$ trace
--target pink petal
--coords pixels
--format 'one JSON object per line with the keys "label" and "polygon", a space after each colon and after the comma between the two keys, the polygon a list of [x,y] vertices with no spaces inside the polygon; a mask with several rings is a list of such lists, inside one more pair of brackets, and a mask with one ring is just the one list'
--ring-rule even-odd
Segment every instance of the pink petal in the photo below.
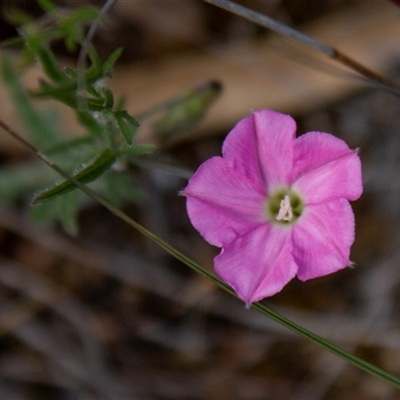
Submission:
{"label": "pink petal", "polygon": [[291,229],[273,226],[268,223],[240,237],[222,249],[221,253],[214,260],[215,269],[217,274],[234,289],[237,294],[247,305],[278,292],[296,275],[297,267],[291,254],[292,247],[291,234]]}
{"label": "pink petal", "polygon": [[293,227],[293,255],[295,260],[299,267],[297,275],[299,279],[303,281],[317,277],[326,275],[349,266],[351,263],[349,259],[350,247],[354,241],[354,229],[355,225],[353,212],[348,201],[344,199],[338,199],[323,204],[308,206],[299,220]]}
{"label": "pink petal", "polygon": [[225,140],[223,147],[223,156],[225,160],[233,166],[233,168],[254,182],[259,186],[263,187],[268,191],[278,186],[286,186],[290,183],[292,178],[293,156],[293,146],[296,128],[295,122],[290,116],[267,110],[254,112],[251,116],[244,119],[238,123]]}
{"label": "pink petal", "polygon": [[306,204],[316,204],[334,198],[345,198],[349,200],[354,200],[361,196],[362,190],[362,182],[361,163],[356,151],[349,149],[346,143],[330,134],[318,132],[310,132],[296,139],[294,150],[294,182],[292,187],[304,196]]}
{"label": "pink petal", "polygon": [[266,197],[255,184],[245,177],[240,175],[220,157],[213,157],[201,165],[182,192],[187,198],[187,209],[189,217],[193,225],[210,244],[221,247],[229,243],[237,237],[253,229],[260,224],[265,222],[265,215],[264,204]]}

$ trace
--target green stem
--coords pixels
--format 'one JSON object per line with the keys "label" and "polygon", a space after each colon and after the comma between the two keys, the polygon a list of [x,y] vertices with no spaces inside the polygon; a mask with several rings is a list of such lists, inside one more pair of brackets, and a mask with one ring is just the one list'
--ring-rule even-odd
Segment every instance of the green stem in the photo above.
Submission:
{"label": "green stem", "polygon": [[[229,286],[216,276],[192,260],[160,238],[149,231],[120,210],[116,208],[108,201],[94,192],[90,189],[72,177],[32,145],[15,132],[6,124],[0,120],[0,126],[3,130],[25,146],[32,150],[40,159],[66,179],[73,183],[81,190],[89,196],[101,204],[117,217],[121,219],[157,244],[174,257],[195,271],[213,282],[231,295],[237,297],[234,291]],[[292,331],[311,341],[339,357],[370,374],[400,389],[400,378],[397,377],[353,355],[342,349],[325,339],[311,332],[286,318],[259,302],[251,304],[251,307]]]}
{"label": "green stem", "polygon": [[294,332],[318,345],[362,370],[400,389],[400,378],[387,372],[344,350],[325,339],[317,335],[293,322],[267,307],[261,303],[254,303],[251,307]]}

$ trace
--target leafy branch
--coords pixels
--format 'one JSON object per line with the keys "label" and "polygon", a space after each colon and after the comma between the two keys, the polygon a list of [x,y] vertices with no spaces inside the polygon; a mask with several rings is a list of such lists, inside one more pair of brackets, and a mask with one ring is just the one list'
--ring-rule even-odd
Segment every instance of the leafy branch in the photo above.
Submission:
{"label": "leafy branch", "polygon": [[[130,164],[157,151],[157,146],[133,143],[139,127],[139,121],[161,112],[164,114],[154,127],[160,138],[172,134],[182,128],[188,129],[200,120],[209,106],[222,90],[219,84],[199,85],[143,113],[137,119],[125,109],[123,100],[115,98],[107,83],[112,76],[114,66],[121,54],[123,49],[116,50],[103,62],[89,41],[94,31],[93,27],[104,18],[105,11],[114,4],[115,0],[109,0],[101,10],[86,6],[67,11],[59,9],[49,0],[37,0],[45,14],[38,21],[18,10],[8,12],[9,19],[16,23],[23,24],[19,27],[20,37],[3,43],[3,47],[19,44],[23,47],[16,60],[4,55],[1,64],[1,75],[15,106],[16,112],[31,142],[46,153],[50,155],[78,181],[85,184],[92,183],[103,190],[102,194],[115,204],[120,204],[125,201],[137,201],[139,190],[118,190],[125,185],[134,186],[129,169]],[[46,172],[40,173],[45,178],[39,181],[23,179],[33,167],[34,162],[28,162],[24,174],[19,166],[17,174],[14,167],[0,171],[0,197],[2,192],[1,187],[13,183],[13,191],[7,194],[8,202],[31,190],[38,191],[38,185],[48,187],[37,192],[31,204],[46,203],[39,213],[42,221],[58,218],[63,222],[64,228],[72,234],[77,232],[76,217],[82,202],[81,196],[66,195],[77,188],[68,181],[57,182],[55,176]],[[63,134],[61,128],[55,125],[53,115],[40,113],[31,102],[42,99],[55,100],[72,109],[80,126],[84,128],[84,135],[75,140]],[[55,40],[63,40],[67,49],[73,51],[82,46],[77,68],[68,67],[62,68],[58,63],[51,46]],[[36,90],[26,91],[18,75],[38,59],[44,74]],[[81,61],[87,54],[88,66],[85,70]],[[86,37],[84,33],[88,24],[92,24]]]}

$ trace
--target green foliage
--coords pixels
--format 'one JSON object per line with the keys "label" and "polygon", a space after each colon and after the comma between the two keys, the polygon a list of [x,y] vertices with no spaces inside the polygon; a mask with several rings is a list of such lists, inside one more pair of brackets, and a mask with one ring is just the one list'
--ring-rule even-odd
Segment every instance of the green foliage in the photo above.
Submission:
{"label": "green foliage", "polygon": [[202,119],[209,107],[221,93],[222,87],[219,82],[212,81],[210,82],[205,82],[187,90],[167,106],[167,111],[162,118],[158,120],[155,126],[157,133],[162,140],[168,140],[172,135],[176,135],[187,131]]}
{"label": "green foliage", "polygon": [[[113,67],[123,50],[117,49],[103,63],[94,49],[89,49],[89,69],[82,71],[69,67],[64,69],[60,67],[51,49],[51,43],[55,40],[63,39],[68,49],[73,50],[83,42],[85,26],[99,18],[99,11],[91,7],[79,7],[69,12],[61,11],[49,0],[37,0],[46,14],[46,18],[52,23],[44,25],[22,12],[15,10],[7,12],[9,19],[22,24],[19,29],[23,46],[21,54],[15,59],[4,55],[1,64],[1,75],[15,107],[17,115],[31,143],[46,153],[54,162],[71,173],[74,179],[85,184],[103,179],[103,184],[97,185],[117,203],[132,198],[138,199],[137,190],[133,190],[135,197],[115,187],[128,182],[113,178],[114,185],[110,185],[110,174],[106,174],[121,154],[125,163],[130,162],[126,155],[126,148],[135,149],[132,141],[138,127],[138,121],[122,108],[120,101],[115,101],[112,93],[105,83],[112,74]],[[0,171],[0,200],[11,202],[28,191],[37,190],[41,185],[49,188],[39,192],[33,199],[33,204],[47,203],[34,208],[33,215],[35,219],[42,222],[58,218],[69,233],[76,233],[76,216],[81,203],[82,194],[73,192],[75,187],[68,179],[56,184],[57,175],[35,161],[14,167],[10,167]],[[65,104],[74,110],[78,121],[86,129],[86,134],[76,139],[68,139],[62,132],[52,115],[39,112],[32,104],[33,99],[52,99]],[[32,63],[34,59],[39,61],[46,77],[39,82],[39,88],[34,92],[27,93],[20,80],[19,71]],[[132,157],[141,155],[142,145],[132,152]],[[128,175],[122,166],[120,175]],[[147,147],[142,153],[149,153]]]}
{"label": "green foliage", "polygon": [[72,235],[76,235],[78,232],[77,219],[80,203],[82,203],[82,198],[77,190],[56,198],[50,202],[38,205],[30,209],[30,217],[31,221],[40,225],[51,223],[55,220],[59,220],[64,230]]}
{"label": "green foliage", "polygon": [[39,115],[32,105],[21,83],[11,60],[9,57],[4,57],[1,66],[1,72],[3,80],[10,93],[12,99],[17,108],[18,116],[24,127],[30,141],[36,146],[51,146],[55,144],[57,140],[57,134],[50,122],[44,117]]}
{"label": "green foliage", "polygon": [[[95,159],[79,170],[72,175],[73,179],[83,184],[89,183],[100,177],[113,165],[116,160],[115,154],[108,149],[106,149],[101,153]],[[50,188],[43,190],[34,197],[32,204],[35,205],[51,200],[77,189],[72,180],[63,180],[63,181]]]}
{"label": "green foliage", "polygon": [[[7,41],[6,45],[23,45],[18,57],[3,56],[1,64],[1,75],[30,143],[71,175],[73,179],[82,184],[90,184],[116,205],[126,201],[140,201],[143,197],[139,189],[135,188],[127,168],[129,164],[141,165],[140,158],[155,152],[158,148],[153,145],[133,144],[139,125],[138,120],[129,114],[124,107],[125,99],[115,99],[106,82],[112,75],[113,68],[123,49],[116,50],[103,62],[93,47],[87,47],[87,54],[81,54],[80,59],[88,59],[88,68],[82,69],[60,66],[51,48],[52,42],[63,40],[67,49],[73,51],[80,46],[83,50],[84,33],[88,25],[102,18],[101,12],[94,7],[82,6],[69,10],[61,10],[50,0],[37,0],[45,14],[41,19],[35,20],[25,13],[15,9],[7,12],[8,19],[19,25],[20,38]],[[32,191],[37,192],[31,204],[38,205],[33,208],[32,215],[35,220],[43,222],[58,219],[70,234],[77,233],[76,217],[83,202],[84,195],[76,190],[72,181],[65,180],[58,182],[59,177],[45,166],[39,165],[36,161],[0,170],[0,201],[10,202]],[[163,113],[155,128],[160,135],[171,135],[191,126],[201,118],[220,90],[219,85],[212,84],[207,87],[198,86],[140,115],[141,120],[160,111]],[[47,99],[59,101],[73,110],[79,123],[86,132],[78,138],[73,139],[63,133],[52,112],[39,112],[32,102],[39,99]],[[39,60],[45,76],[40,80],[38,90],[27,92],[21,82],[20,73],[35,62]],[[112,165],[118,165],[118,169],[112,169]]]}

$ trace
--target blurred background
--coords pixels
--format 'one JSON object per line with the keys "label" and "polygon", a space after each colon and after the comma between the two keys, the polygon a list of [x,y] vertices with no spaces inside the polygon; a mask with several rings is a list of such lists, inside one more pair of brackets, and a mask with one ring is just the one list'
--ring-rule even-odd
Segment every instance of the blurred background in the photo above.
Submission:
{"label": "blurred background", "polygon": [[[400,399],[400,392],[299,337],[242,304],[196,274],[95,203],[86,205],[79,217],[79,235],[71,238],[57,225],[40,226],[33,224],[27,213],[31,192],[17,202],[0,210],[0,398],[14,400],[149,400],[196,399],[223,400],[289,400]],[[269,108],[295,116],[299,132],[318,131],[331,132],[359,150],[363,165],[364,195],[352,205],[356,215],[356,238],[351,257],[356,265],[333,275],[303,283],[293,280],[281,293],[263,302],[310,330],[394,374],[400,375],[400,122],[400,98],[367,85],[344,68],[296,44],[199,0],[171,1],[120,1],[112,8],[105,23],[97,31],[93,42],[104,59],[117,47],[125,49],[109,83],[116,95],[126,95],[128,110],[133,116],[195,85],[220,84],[223,91],[200,123],[166,135],[152,120],[142,125],[136,140],[161,146],[154,160],[175,166],[167,171],[155,164],[131,169],[139,196],[136,204],[125,204],[122,209],[150,230],[211,271],[217,250],[204,242],[190,224],[185,209],[185,200],[177,195],[187,181],[174,173],[179,170],[189,174],[210,156],[219,155],[224,138],[237,121],[254,109]],[[239,2],[321,39],[394,81],[400,82],[400,8],[390,1],[334,0],[273,0]],[[25,162],[31,155],[2,133],[0,137],[0,168]],[[17,130],[22,130],[4,88],[0,87],[0,117]],[[1,0],[1,9],[16,5],[40,18],[41,10],[33,1]],[[64,129],[79,136],[79,128],[63,107],[52,105],[61,114]],[[60,43],[53,44],[61,63],[74,65],[77,55],[68,54]],[[4,20],[0,23],[0,40],[16,35],[16,30]],[[27,87],[35,87],[41,71],[35,67],[24,77]],[[76,1],[54,1],[66,9],[77,6]],[[103,1],[81,2],[101,6]]]}

